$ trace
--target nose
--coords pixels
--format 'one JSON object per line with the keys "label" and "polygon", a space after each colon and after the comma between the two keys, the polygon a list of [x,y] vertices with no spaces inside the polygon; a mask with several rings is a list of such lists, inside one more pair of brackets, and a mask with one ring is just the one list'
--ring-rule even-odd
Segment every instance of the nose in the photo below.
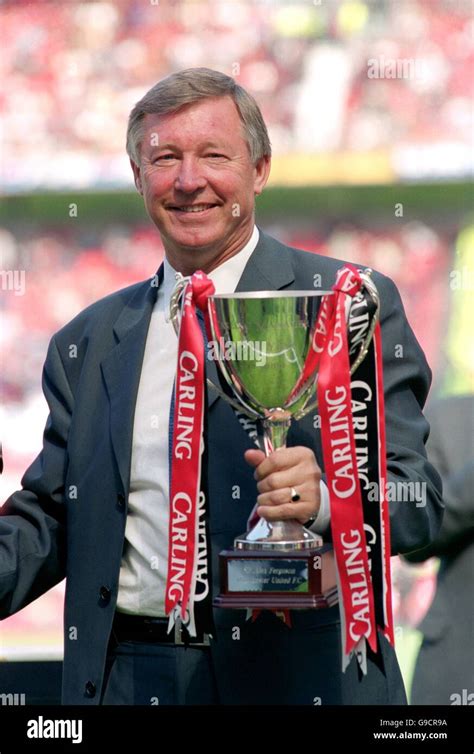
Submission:
{"label": "nose", "polygon": [[199,189],[205,188],[206,183],[206,179],[199,164],[199,160],[191,156],[184,156],[180,164],[180,168],[177,176],[175,180],[175,190],[187,193],[193,193]]}

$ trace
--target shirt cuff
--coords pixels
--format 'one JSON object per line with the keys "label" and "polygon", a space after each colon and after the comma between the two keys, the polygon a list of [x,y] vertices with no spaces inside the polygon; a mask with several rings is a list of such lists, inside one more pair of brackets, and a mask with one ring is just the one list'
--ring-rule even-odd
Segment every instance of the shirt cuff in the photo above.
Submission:
{"label": "shirt cuff", "polygon": [[313,523],[309,528],[312,532],[323,535],[328,530],[330,522],[330,514],[329,491],[325,482],[321,479],[320,484],[320,507],[317,515]]}

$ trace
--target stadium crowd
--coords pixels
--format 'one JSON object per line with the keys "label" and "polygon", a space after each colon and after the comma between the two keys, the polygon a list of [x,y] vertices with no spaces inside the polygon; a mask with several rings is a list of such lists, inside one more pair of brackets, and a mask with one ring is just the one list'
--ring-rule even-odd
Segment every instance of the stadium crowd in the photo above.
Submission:
{"label": "stadium crowd", "polygon": [[4,89],[0,107],[5,133],[3,171],[8,191],[52,187],[120,186],[130,182],[123,146],[125,124],[129,110],[146,89],[167,73],[190,66],[211,66],[234,76],[259,99],[276,153],[392,151],[395,173],[409,175],[414,149],[423,148],[416,168],[432,174],[464,172],[471,161],[468,154],[472,124],[472,7],[469,0],[341,0],[286,2],[279,0],[251,0],[195,2],[191,0],[120,0],[97,2],[5,1],[2,13],[2,52],[0,67]]}

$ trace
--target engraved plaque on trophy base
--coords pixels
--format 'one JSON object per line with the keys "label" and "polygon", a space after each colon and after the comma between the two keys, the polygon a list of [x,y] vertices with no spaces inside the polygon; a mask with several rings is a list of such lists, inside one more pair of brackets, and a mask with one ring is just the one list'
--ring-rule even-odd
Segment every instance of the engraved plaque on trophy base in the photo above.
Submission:
{"label": "engraved plaque on trophy base", "polygon": [[220,553],[220,580],[222,591],[213,601],[214,606],[231,608],[292,609],[324,608],[332,606],[338,602],[333,547],[327,544],[320,547],[298,551],[258,550],[253,551],[227,550]]}

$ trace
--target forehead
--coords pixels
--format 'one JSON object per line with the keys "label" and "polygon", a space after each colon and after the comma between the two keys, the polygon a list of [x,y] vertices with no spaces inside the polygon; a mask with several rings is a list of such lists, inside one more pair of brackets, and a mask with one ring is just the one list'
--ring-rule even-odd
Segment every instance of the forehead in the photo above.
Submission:
{"label": "forehead", "polygon": [[[191,148],[203,141],[213,141],[217,140],[221,143],[242,147],[246,146],[243,130],[243,125],[238,110],[232,98],[226,96],[209,98],[184,106],[177,111],[168,115],[150,114],[145,115],[143,122],[144,126],[144,136],[156,133],[159,137],[159,144],[173,143],[182,148]],[[146,137],[143,142],[144,146],[149,140]]]}

